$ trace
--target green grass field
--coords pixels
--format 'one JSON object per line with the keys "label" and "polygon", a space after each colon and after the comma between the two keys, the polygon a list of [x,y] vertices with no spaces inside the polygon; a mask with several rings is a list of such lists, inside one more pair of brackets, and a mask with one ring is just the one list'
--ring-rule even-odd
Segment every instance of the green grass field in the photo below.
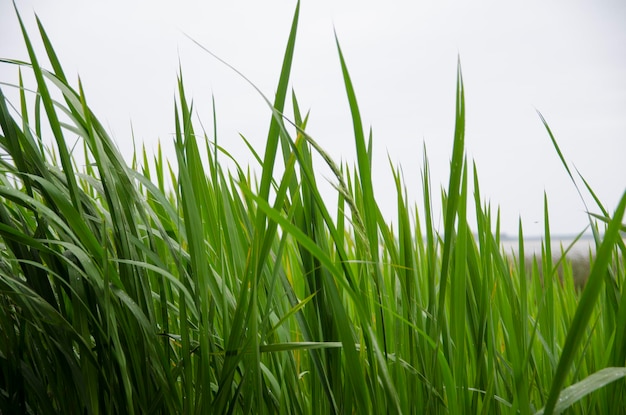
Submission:
{"label": "green grass field", "polygon": [[[336,164],[306,132],[307,117],[288,88],[299,16],[296,9],[274,102],[267,100],[269,128],[265,148],[252,150],[262,167],[258,176],[239,164],[227,172],[219,162],[230,157],[214,135],[194,125],[181,74],[173,124],[175,128],[175,168],[159,151],[154,155],[138,149],[129,166],[88,104],[82,86],[67,79],[41,23],[37,40],[43,43],[49,64],[34,53],[33,38],[21,25],[30,61],[0,60],[16,68],[16,80],[3,80],[0,95],[0,413],[66,414],[233,413],[329,414],[333,413],[480,414],[615,414],[626,409],[626,249],[623,240],[626,193],[613,211],[603,206],[588,185],[583,190],[595,198],[589,227],[596,239],[595,253],[584,288],[575,286],[571,263],[559,261],[563,252],[551,246],[547,196],[545,206],[545,242],[541,259],[529,262],[524,253],[524,232],[520,223],[518,257],[509,258],[500,245],[498,214],[481,197],[477,168],[466,158],[464,146],[465,102],[460,65],[457,78],[454,143],[449,182],[442,195],[443,226],[434,222],[428,160],[423,159],[423,207],[410,204],[399,169],[393,170],[398,208],[393,227],[382,215],[372,185],[371,160],[373,138],[364,132],[348,67],[337,42],[347,100],[351,110],[357,159],[354,164]],[[321,160],[334,172],[335,200],[320,196],[314,160]],[[539,116],[568,174],[573,176],[544,118]],[[5,98],[7,89],[19,91],[18,103]],[[33,74],[34,85],[25,85],[21,73]],[[474,221],[466,212],[472,203],[477,213]]]}

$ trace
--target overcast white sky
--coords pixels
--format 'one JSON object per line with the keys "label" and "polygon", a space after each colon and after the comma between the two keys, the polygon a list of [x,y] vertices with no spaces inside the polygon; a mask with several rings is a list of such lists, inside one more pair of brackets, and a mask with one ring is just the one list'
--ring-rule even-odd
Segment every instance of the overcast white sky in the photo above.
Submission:
{"label": "overcast white sky", "polygon": [[[395,199],[388,159],[402,167],[412,201],[421,203],[422,146],[426,144],[433,177],[434,197],[439,199],[439,184],[446,185],[453,133],[456,65],[460,54],[466,91],[467,120],[466,137],[468,156],[477,162],[482,196],[501,208],[503,232],[516,235],[520,215],[527,235],[543,233],[543,193],[548,193],[552,233],[570,234],[580,231],[587,224],[584,207],[559,160],[535,110],[542,111],[557,138],[567,160],[580,170],[608,209],[614,208],[626,187],[626,3],[620,0],[570,1],[349,1],[302,1],[300,22],[291,82],[304,109],[311,109],[309,132],[338,160],[354,160],[352,127],[334,40],[335,29],[351,73],[366,127],[373,126],[375,189],[384,210],[391,218]],[[268,97],[273,97],[296,1],[291,0],[255,2],[141,1],[17,0],[18,8],[35,38],[34,12],[39,15],[69,76],[81,76],[89,101],[129,160],[132,152],[131,121],[136,139],[154,151],[158,140],[171,149],[176,78],[180,61],[188,91],[207,130],[212,131],[211,94],[215,96],[218,119],[218,140],[245,164],[250,159],[238,133],[245,135],[261,154],[271,113],[250,86],[191,42],[186,33],[246,74]],[[23,43],[10,0],[0,0],[0,57],[26,58]],[[0,81],[16,82],[17,68],[0,65]]]}

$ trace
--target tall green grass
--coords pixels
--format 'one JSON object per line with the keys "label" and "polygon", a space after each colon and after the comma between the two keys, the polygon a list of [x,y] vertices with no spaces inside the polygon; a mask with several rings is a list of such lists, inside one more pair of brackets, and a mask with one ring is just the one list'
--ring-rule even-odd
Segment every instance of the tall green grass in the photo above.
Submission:
{"label": "tall green grass", "polygon": [[[589,216],[598,247],[583,291],[573,286],[571,267],[552,260],[547,196],[545,206],[545,244],[540,260],[526,262],[520,222],[518,257],[511,260],[500,246],[499,215],[481,197],[477,167],[467,161],[464,147],[465,101],[460,65],[457,78],[454,143],[448,188],[441,195],[444,208],[443,233],[437,232],[427,157],[422,171],[424,206],[410,204],[400,168],[392,167],[398,208],[393,227],[382,216],[373,188],[371,164],[374,140],[364,132],[355,91],[338,41],[337,49],[353,124],[357,158],[355,165],[336,164],[306,132],[307,119],[289,85],[299,12],[296,7],[274,102],[267,101],[270,124],[263,156],[253,150],[262,167],[259,180],[244,165],[225,172],[219,160],[230,156],[207,131],[198,130],[192,121],[193,106],[186,97],[182,73],[174,115],[176,168],[158,152],[137,151],[129,167],[89,106],[80,80],[75,88],[66,77],[43,26],[37,21],[50,69],[43,66],[20,19],[30,61],[0,60],[19,69],[16,106],[0,91],[0,413],[288,413],[465,413],[488,414],[615,413],[626,408],[626,343],[625,248],[622,238],[626,193],[612,213],[602,205],[586,182],[600,213]],[[334,174],[337,202],[321,197],[316,174],[318,154]],[[35,94],[22,81],[22,71],[33,72]],[[569,175],[574,179],[546,122],[541,118]],[[467,211],[473,203],[477,214],[471,222]],[[274,168],[281,156],[285,169]],[[282,116],[291,106],[292,120]]]}

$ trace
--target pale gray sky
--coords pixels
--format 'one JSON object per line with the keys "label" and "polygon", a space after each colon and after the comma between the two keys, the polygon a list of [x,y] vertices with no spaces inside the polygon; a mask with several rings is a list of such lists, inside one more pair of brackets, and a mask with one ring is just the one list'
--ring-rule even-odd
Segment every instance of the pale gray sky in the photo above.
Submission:
{"label": "pale gray sky", "polygon": [[[623,1],[486,1],[464,2],[434,1],[304,1],[302,7],[291,82],[304,109],[311,109],[309,132],[337,159],[354,160],[352,127],[334,40],[335,29],[351,72],[365,125],[373,127],[375,188],[384,211],[392,217],[395,199],[388,158],[402,166],[411,199],[421,204],[422,146],[426,142],[433,178],[434,198],[439,199],[439,184],[446,185],[453,133],[456,65],[460,54],[466,91],[467,120],[466,137],[468,155],[477,162],[482,196],[501,208],[503,231],[516,235],[518,216],[522,217],[526,234],[537,235],[543,232],[543,192],[548,192],[553,233],[574,233],[586,226],[584,208],[557,157],[535,110],[541,110],[556,136],[567,160],[580,170],[608,209],[614,208],[626,185],[626,6]],[[229,2],[117,0],[104,2],[24,0],[17,3],[32,36],[36,38],[33,12],[39,15],[69,76],[82,78],[89,103],[110,130],[124,155],[131,158],[130,122],[137,139],[153,151],[159,138],[166,149],[171,147],[176,77],[180,61],[188,91],[207,130],[212,131],[211,94],[216,98],[219,142],[246,163],[250,159],[238,133],[245,135],[261,153],[271,113],[250,86],[187,39],[186,33],[246,74],[270,98],[274,93],[296,1]],[[10,0],[0,0],[0,57],[26,58],[23,43]],[[17,69],[0,64],[0,81],[16,82]]]}

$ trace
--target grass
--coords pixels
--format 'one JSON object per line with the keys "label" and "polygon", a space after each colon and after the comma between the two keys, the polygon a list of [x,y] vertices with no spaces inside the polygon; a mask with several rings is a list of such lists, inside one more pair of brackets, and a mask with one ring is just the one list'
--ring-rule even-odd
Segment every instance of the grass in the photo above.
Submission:
{"label": "grass", "polygon": [[[0,92],[0,413],[287,413],[463,413],[490,414],[615,413],[626,406],[626,321],[624,221],[626,194],[610,213],[582,179],[597,204],[589,219],[597,247],[584,288],[574,286],[571,266],[562,264],[551,246],[547,196],[545,206],[545,243],[540,260],[526,262],[520,222],[518,257],[508,258],[500,243],[498,214],[481,198],[477,168],[466,160],[464,145],[465,105],[460,64],[457,82],[456,124],[448,187],[442,192],[444,211],[443,234],[433,219],[431,186],[427,158],[423,168],[423,207],[409,204],[400,169],[392,167],[398,208],[393,227],[382,217],[372,185],[371,166],[374,139],[365,135],[348,67],[337,42],[346,93],[352,117],[357,158],[355,165],[336,164],[305,131],[308,119],[288,87],[299,16],[296,8],[274,102],[267,100],[270,126],[263,155],[254,151],[262,170],[258,179],[244,165],[225,172],[219,160],[229,155],[208,132],[196,129],[181,73],[174,115],[176,168],[158,151],[154,156],[138,149],[129,167],[88,105],[84,88],[71,85],[39,20],[39,32],[51,69],[43,67],[22,24],[30,61],[0,60],[19,69],[19,101],[15,106]],[[316,153],[335,174],[336,202],[323,198],[318,189]],[[576,182],[546,121],[541,117],[565,169]],[[22,71],[33,72],[35,94],[23,84]],[[471,223],[467,211],[473,202],[478,213]],[[279,156],[286,167],[280,171],[274,167]],[[290,106],[292,120],[282,116]]]}

